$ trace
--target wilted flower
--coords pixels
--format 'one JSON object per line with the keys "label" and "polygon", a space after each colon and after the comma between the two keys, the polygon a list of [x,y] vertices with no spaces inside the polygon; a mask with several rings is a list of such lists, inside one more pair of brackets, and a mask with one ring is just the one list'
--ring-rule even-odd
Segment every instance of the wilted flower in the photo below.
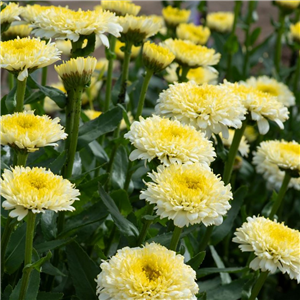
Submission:
{"label": "wilted flower", "polygon": [[67,91],[79,86],[83,88],[90,84],[91,78],[94,71],[97,63],[97,59],[93,57],[89,57],[85,58],[79,57],[75,59],[70,59],[70,60],[59,65],[54,67],[56,71],[61,78],[63,82],[64,86]]}
{"label": "wilted flower", "polygon": [[34,213],[44,213],[45,210],[62,211],[72,211],[76,209],[71,206],[81,193],[75,188],[73,184],[61,176],[55,175],[49,170],[42,168],[33,168],[16,166],[10,170],[5,169],[2,177],[3,179],[0,178],[1,196],[6,199],[2,204],[3,208],[7,210],[12,210],[9,215],[13,218],[17,217],[19,221],[25,217],[30,209]]}
{"label": "wilted flower", "polygon": [[232,84],[228,82],[223,83],[228,89],[228,91],[238,96],[241,100],[243,104],[251,115],[252,120],[257,121],[257,123],[260,134],[265,134],[269,131],[269,126],[268,119],[276,122],[281,129],[284,129],[283,122],[287,120],[289,112],[287,108],[273,96],[271,94],[262,92],[255,88],[236,83]]}
{"label": "wilted flower", "polygon": [[197,26],[193,24],[189,24],[181,23],[176,29],[176,34],[179,39],[184,40],[188,40],[196,44],[205,45],[208,40],[210,36],[210,31],[208,27],[204,27],[201,25]]}
{"label": "wilted flower", "polygon": [[204,46],[196,45],[189,41],[168,39],[162,44],[172,51],[175,56],[175,60],[179,65],[183,66],[187,66],[191,68],[195,68],[200,67],[215,65],[219,62],[221,56],[218,52],[217,54],[214,49],[210,49]]}
{"label": "wilted flower", "polygon": [[34,28],[33,33],[38,36],[48,39],[50,38],[69,39],[74,42],[78,41],[81,35],[86,36],[90,35],[94,33],[106,47],[109,47],[109,43],[106,33],[119,37],[122,30],[117,18],[113,13],[106,11],[101,12],[91,11],[83,11],[80,9],[77,11],[73,11],[69,9],[61,7],[55,7],[42,11],[36,18],[31,26]]}
{"label": "wilted flower", "polygon": [[148,41],[144,44],[143,49],[143,61],[146,68],[156,73],[161,71],[167,67],[174,59],[175,57],[173,53],[168,49],[163,47],[164,46],[157,45]]}
{"label": "wilted flower", "polygon": [[189,163],[198,162],[209,165],[214,159],[215,153],[211,142],[205,138],[203,133],[197,131],[194,127],[186,125],[182,125],[178,120],[172,121],[168,119],[153,115],[153,116],[146,119],[140,117],[139,121],[133,122],[129,132],[124,135],[125,138],[129,139],[136,148],[129,156],[130,160],[143,159],[150,161],[156,157],[165,165],[169,165],[173,163]]}
{"label": "wilted flower", "polygon": [[226,32],[230,32],[232,29],[233,24],[234,20],[234,14],[231,12],[218,12],[214,13],[209,13],[207,14],[206,25],[212,30],[214,30],[222,33]]}
{"label": "wilted flower", "polygon": [[[277,97],[278,101],[279,101],[288,107],[294,105],[295,105],[295,97],[291,91],[289,90],[288,86],[272,78],[265,76],[261,76],[256,78],[255,77],[251,77],[244,83],[248,86],[253,87],[263,92],[268,93],[273,96]],[[300,31],[300,26],[299,29]]]}
{"label": "wilted flower", "polygon": [[147,190],[141,192],[140,198],[146,200],[150,203],[155,205],[156,212],[160,217],[174,220],[174,225],[178,227],[183,227],[203,222],[205,226],[214,225],[220,225],[223,221],[223,217],[230,208],[229,200],[233,198],[230,189],[230,185],[224,186],[224,184],[210,169],[207,165],[203,165],[199,163],[194,164],[184,165],[172,164],[168,167],[159,166],[157,172],[147,173],[153,182],[146,182]]}
{"label": "wilted flower", "polygon": [[170,6],[168,6],[162,9],[162,14],[166,24],[171,27],[175,27],[181,23],[187,23],[189,19],[191,11],[189,10],[181,9]]}
{"label": "wilted flower", "polygon": [[224,138],[228,138],[228,127],[240,128],[245,117],[246,110],[239,99],[234,94],[229,92],[222,86],[218,86],[203,84],[201,87],[192,81],[186,83],[175,83],[166,90],[160,93],[155,109],[156,113],[168,117],[174,118],[185,124],[189,124],[197,128],[206,132],[206,136],[210,137],[212,133],[218,134],[217,133],[222,132]]}
{"label": "wilted flower", "polygon": [[147,38],[152,36],[156,34],[161,28],[161,24],[151,17],[138,17],[130,15],[126,15],[125,17],[119,17],[119,22],[123,28],[120,40],[123,42],[129,42],[136,46]]}
{"label": "wilted flower", "polygon": [[299,245],[300,237],[300,231],[289,228],[282,223],[277,223],[277,221],[272,221],[263,217],[252,216],[247,218],[247,222],[243,223],[242,227],[238,228],[233,239],[233,242],[240,243],[239,248],[244,252],[254,252],[256,258],[250,262],[249,267],[255,270],[270,271],[272,274],[276,272],[277,268],[283,273],[287,273],[291,279],[297,279],[297,282],[300,283],[300,249]]}
{"label": "wilted flower", "polygon": [[[118,59],[123,60],[124,58],[124,52],[120,49],[125,46],[125,43],[123,43],[118,40],[116,40],[115,51],[115,53]],[[131,49],[131,54],[130,58],[133,59],[137,57],[138,56],[141,49],[141,46],[137,46],[137,47],[133,45]]]}
{"label": "wilted flower", "polygon": [[0,135],[1,145],[8,145],[19,149],[23,149],[29,152],[33,152],[37,150],[41,147],[50,146],[57,146],[56,142],[62,139],[66,139],[67,135],[64,131],[62,126],[58,124],[60,120],[59,118],[52,119],[48,116],[35,116],[33,110],[20,113],[15,113],[11,115],[4,115],[0,117]]}
{"label": "wilted flower", "polygon": [[285,171],[289,171],[295,178],[291,178],[289,186],[299,190],[300,188],[300,145],[294,141],[292,142],[274,140],[272,141],[266,141],[261,143],[256,152],[254,152],[253,162],[256,166],[256,169],[259,174],[260,172],[270,185],[279,189],[283,181]]}
{"label": "wilted flower", "polygon": [[298,42],[299,44],[300,42],[300,21],[295,24],[291,24],[290,27],[290,33],[293,40]]}
{"label": "wilted flower", "polygon": [[152,243],[140,248],[132,248],[126,247],[120,250],[108,261],[103,261],[100,266],[102,271],[97,277],[97,293],[100,300],[148,300],[157,299],[180,300],[196,300],[196,294],[199,288],[195,281],[196,277],[195,271],[189,266],[184,263],[184,257],[156,243]]}
{"label": "wilted flower", "polygon": [[126,14],[136,16],[139,12],[141,8],[141,6],[136,5],[130,1],[123,0],[121,1],[106,1],[102,0],[101,2],[101,6],[103,10],[108,10],[113,13],[114,13],[118,16],[125,16]]}
{"label": "wilted flower", "polygon": [[18,74],[18,80],[22,81],[28,77],[28,73],[32,72],[37,69],[50,65],[56,61],[60,60],[60,51],[55,47],[55,43],[53,43],[42,41],[38,38],[27,38],[18,39],[2,42],[0,42],[0,67],[4,68],[13,73]]}

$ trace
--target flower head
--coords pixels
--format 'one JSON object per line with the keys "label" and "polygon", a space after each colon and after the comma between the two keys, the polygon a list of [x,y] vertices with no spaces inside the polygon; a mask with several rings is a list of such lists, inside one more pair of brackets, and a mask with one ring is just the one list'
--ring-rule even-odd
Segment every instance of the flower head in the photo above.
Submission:
{"label": "flower head", "polygon": [[207,165],[203,165],[198,163],[188,165],[183,165],[173,164],[168,167],[158,166],[158,173],[154,172],[147,174],[154,182],[146,182],[147,190],[141,192],[140,199],[145,199],[152,204],[156,205],[157,214],[162,218],[166,218],[174,220],[174,226],[183,227],[203,222],[205,226],[214,225],[220,225],[223,221],[223,217],[230,208],[229,200],[233,198],[230,189],[230,185],[224,186],[224,184],[210,169]]}
{"label": "flower head", "polygon": [[126,15],[125,17],[119,17],[119,22],[123,28],[120,40],[123,42],[128,42],[133,43],[133,45],[137,46],[147,38],[152,36],[156,34],[160,30],[161,26],[160,22],[156,21],[153,17],[146,17],[142,16],[138,17],[130,15]]}
{"label": "flower head", "polygon": [[181,9],[170,6],[168,6],[162,9],[162,14],[166,24],[171,27],[175,27],[180,24],[183,23],[187,23],[189,19],[191,11],[189,10]]}
{"label": "flower head", "polygon": [[255,77],[251,77],[244,83],[248,86],[253,87],[263,92],[268,93],[273,96],[277,97],[278,101],[282,103],[287,107],[291,106],[295,104],[295,98],[293,94],[289,89],[288,86],[272,78],[265,76],[261,76],[256,78]]}
{"label": "flower head", "polygon": [[239,83],[232,84],[228,82],[223,83],[228,89],[232,93],[238,96],[241,100],[243,104],[251,115],[252,120],[257,121],[257,123],[260,134],[266,134],[269,129],[269,124],[267,119],[271,120],[276,122],[281,129],[284,129],[283,122],[287,120],[289,112],[287,108],[273,96],[271,94],[260,91],[256,88],[247,86],[243,84],[237,84]]}
{"label": "flower head", "polygon": [[167,67],[174,59],[175,57],[173,53],[168,49],[162,46],[154,44],[149,41],[144,44],[143,51],[143,61],[146,68],[156,73],[161,71]]}
{"label": "flower head", "polygon": [[226,32],[230,32],[232,28],[234,20],[234,14],[231,12],[218,12],[214,13],[208,13],[207,16],[207,21],[206,25],[212,30],[214,30],[222,33]]}
{"label": "flower head", "polygon": [[75,59],[70,59],[70,60],[59,65],[54,67],[56,71],[61,78],[64,84],[64,86],[67,91],[79,86],[81,87],[85,87],[90,84],[91,78],[94,71],[97,63],[97,59],[93,57],[89,57],[85,58],[79,57]]}
{"label": "flower head", "polygon": [[242,227],[238,228],[233,239],[233,242],[240,243],[239,248],[244,252],[251,252],[253,251],[256,257],[250,264],[250,268],[255,270],[270,271],[272,274],[276,272],[277,268],[283,273],[287,273],[291,279],[297,279],[297,282],[300,283],[300,249],[299,245],[300,239],[300,231],[289,228],[282,223],[277,223],[277,221],[272,221],[263,217],[252,216],[247,218],[247,222],[243,223]]}
{"label": "flower head", "polygon": [[121,1],[106,1],[102,0],[101,2],[101,6],[103,10],[109,10],[109,11],[114,13],[118,16],[125,16],[126,14],[136,16],[139,12],[141,8],[141,6],[136,5],[130,1],[123,0]]}
{"label": "flower head", "polygon": [[38,148],[48,146],[56,146],[56,142],[62,139],[66,139],[67,135],[64,131],[62,126],[58,124],[60,120],[59,118],[52,119],[46,115],[42,116],[35,116],[33,111],[27,111],[22,113],[15,113],[11,115],[4,115],[0,117],[0,135],[1,145],[8,145],[31,152],[38,150]]}
{"label": "flower head", "polygon": [[10,170],[5,169],[3,175],[2,174],[3,179],[0,178],[1,194],[6,200],[1,205],[7,210],[12,210],[9,215],[13,218],[17,216],[19,221],[25,217],[30,209],[34,213],[44,213],[45,210],[62,211],[66,210],[71,211],[75,210],[75,208],[71,206],[75,200],[79,200],[78,197],[80,194],[78,190],[74,188],[73,184],[61,176],[55,175],[50,171],[43,168],[33,168],[16,166]]}
{"label": "flower head", "polygon": [[181,23],[176,29],[176,34],[179,39],[184,40],[188,40],[196,44],[202,45],[206,44],[207,41],[210,36],[210,31],[208,27],[204,27],[201,25],[197,26],[193,24],[189,24]]}
{"label": "flower head", "polygon": [[[55,8],[55,6],[42,6],[38,4],[29,5],[29,4],[22,8],[21,15],[22,19],[24,19],[25,23],[30,23],[30,24],[34,22],[39,14],[46,10],[48,10],[52,8]],[[67,10],[67,7],[66,8]]]}
{"label": "flower head", "polygon": [[0,12],[0,18],[2,33],[4,28],[8,29],[9,26],[13,21],[20,20],[20,18],[19,16],[22,11],[22,9],[18,4],[14,3],[8,3],[8,4],[1,1],[0,2],[0,6],[4,6],[4,5],[6,6],[2,8]]}
{"label": "flower head", "polygon": [[171,50],[175,56],[175,60],[179,65],[183,66],[187,66],[191,68],[203,67],[207,66],[216,65],[219,61],[221,56],[219,53],[215,53],[215,49],[210,49],[204,46],[196,45],[189,41],[168,39],[162,44]]}
{"label": "flower head", "polygon": [[[123,43],[118,40],[116,40],[115,51],[115,53],[118,59],[123,60],[124,58],[124,52],[120,49],[125,46],[125,43]],[[133,45],[131,49],[131,54],[130,59],[134,59],[138,56],[141,49],[141,46],[137,46],[137,47]]]}
{"label": "flower head", "polygon": [[292,142],[287,142],[283,140],[279,141],[277,140],[268,141],[262,142],[255,153],[254,152],[253,162],[256,166],[257,172],[263,174],[263,176],[268,182],[272,186],[279,188],[282,183],[284,175],[284,171],[289,171],[295,178],[291,179],[289,186],[300,190],[300,148],[300,144],[294,141]]}
{"label": "flower head", "polygon": [[140,248],[132,248],[126,247],[122,249],[118,250],[117,254],[108,261],[103,261],[100,266],[102,271],[97,277],[97,293],[99,296],[99,300],[148,300],[152,299],[185,300],[195,300],[199,288],[195,282],[196,274],[192,268],[184,263],[184,257],[156,243],[152,243]]}
{"label": "flower head", "polygon": [[296,0],[292,1],[288,1],[284,0],[285,1],[275,1],[276,4],[283,8],[289,9],[292,10],[290,9],[295,9],[299,6],[300,2],[299,0],[295,1]]}
{"label": "flower head", "polygon": [[31,32],[32,28],[25,24],[26,25],[16,25],[10,26],[8,30],[2,33],[2,41],[14,40],[15,39],[18,37],[20,38],[24,38],[29,36]]}
{"label": "flower head", "polygon": [[109,43],[106,33],[119,37],[122,30],[122,28],[118,22],[118,18],[113,13],[106,11],[101,12],[97,11],[83,11],[80,9],[77,11],[73,11],[69,9],[61,7],[54,7],[41,12],[36,18],[32,26],[35,29],[31,32],[36,35],[48,39],[50,38],[69,39],[74,42],[78,41],[81,35],[87,36],[94,33],[102,42],[107,47],[109,47]]}
{"label": "flower head", "polygon": [[214,159],[215,153],[211,142],[203,136],[205,135],[191,126],[183,125],[177,120],[173,121],[154,115],[146,119],[140,117],[141,120],[133,122],[129,132],[124,135],[125,138],[128,138],[137,149],[132,152],[129,157],[131,160],[142,159],[150,161],[156,157],[165,165],[169,165],[173,163],[187,163],[198,162],[209,165]]}
{"label": "flower head", "polygon": [[96,118],[101,115],[102,112],[101,111],[97,111],[90,109],[89,110],[85,110],[83,111],[86,116],[91,120],[92,120]]}
{"label": "flower head", "polygon": [[12,72],[18,74],[18,80],[22,81],[27,78],[29,73],[35,70],[52,64],[60,59],[60,51],[56,48],[54,43],[42,41],[38,38],[27,38],[18,39],[2,42],[0,42],[0,67]]}
{"label": "flower head", "polygon": [[298,42],[299,44],[300,42],[300,21],[295,24],[291,24],[290,27],[290,33],[293,40]]}
{"label": "flower head", "polygon": [[224,87],[204,84],[200,86],[191,81],[186,83],[175,83],[166,90],[160,93],[155,109],[156,113],[168,117],[175,118],[185,124],[189,124],[197,128],[206,132],[206,136],[210,137],[212,133],[216,134],[221,132],[225,138],[228,138],[228,127],[240,128],[242,124],[246,110],[238,98],[233,93],[229,93]]}

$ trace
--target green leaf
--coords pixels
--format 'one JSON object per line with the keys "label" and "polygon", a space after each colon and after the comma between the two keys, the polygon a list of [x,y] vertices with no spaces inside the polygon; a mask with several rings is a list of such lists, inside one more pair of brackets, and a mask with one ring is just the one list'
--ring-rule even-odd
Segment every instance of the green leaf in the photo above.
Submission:
{"label": "green leaf", "polygon": [[9,113],[7,108],[6,105],[6,101],[7,95],[4,95],[1,99],[1,109],[0,111],[1,115],[5,115]]}
{"label": "green leaf", "polygon": [[122,118],[122,111],[118,106],[102,114],[95,119],[85,123],[79,128],[78,142],[77,147],[77,151],[78,151],[102,135],[112,131],[116,129],[120,122]]}
{"label": "green leaf", "polygon": [[[225,266],[223,262],[218,254],[215,249],[214,246],[209,246],[212,256],[218,268],[225,268]],[[222,284],[229,284],[231,281],[230,275],[229,274],[220,272],[220,276],[221,278]]]}
{"label": "green leaf", "polygon": [[41,91],[39,90],[35,92],[30,94],[25,100],[24,98],[24,104],[31,104],[39,101],[43,99],[44,97],[44,93]]}
{"label": "green leaf", "polygon": [[51,251],[48,251],[47,255],[44,257],[43,257],[37,261],[35,263],[31,264],[25,266],[24,269],[29,268],[33,268],[39,272],[41,271],[41,266],[52,257],[52,255]]}
{"label": "green leaf", "polygon": [[119,190],[115,190],[110,193],[111,198],[112,198],[118,207],[120,211],[125,217],[132,212],[132,206],[129,199],[127,191],[120,189]]}
{"label": "green leaf", "polygon": [[60,108],[64,108],[66,106],[67,98],[65,94],[61,90],[48,86],[43,86],[39,84],[30,76],[28,76],[27,83],[28,86],[33,89],[39,89],[44,96],[47,96],[55,102]]}
{"label": "green leaf", "polygon": [[13,89],[6,95],[5,104],[7,109],[9,113],[13,113],[16,106],[16,100],[15,96],[17,88],[16,84]]}
{"label": "green leaf", "polygon": [[[28,286],[25,298],[24,300],[36,300],[39,288],[40,282],[40,274],[38,271],[34,270],[30,273],[30,274]],[[14,289],[9,299],[10,300],[18,300],[20,291],[22,278],[21,278],[18,283],[16,287]]]}
{"label": "green leaf", "polygon": [[37,252],[42,253],[46,252],[46,251],[55,249],[63,246],[69,243],[74,240],[74,238],[70,238],[68,239],[59,239],[51,241],[45,242],[35,245],[34,246]]}
{"label": "green leaf", "polygon": [[41,216],[41,221],[40,221],[42,232],[44,237],[47,241],[55,239],[57,230],[56,225],[57,212],[56,214],[55,212],[50,210],[46,210]]}
{"label": "green leaf", "polygon": [[92,141],[92,142],[88,144],[89,147],[91,151],[98,161],[102,164],[107,163],[109,159],[105,151],[101,145],[96,141]]}
{"label": "green leaf", "polygon": [[118,101],[118,97],[121,89],[122,75],[120,75],[118,79],[115,83],[112,89],[111,94],[112,103],[115,105],[117,105]]}
{"label": "green leaf", "polygon": [[67,275],[63,273],[57,268],[53,266],[50,262],[45,262],[42,267],[41,272],[47,274],[54,276],[59,276],[66,277]]}
{"label": "green leaf", "polygon": [[99,185],[99,193],[102,200],[104,204],[107,208],[120,231],[122,233],[126,236],[138,236],[139,232],[137,228],[121,214],[118,208],[113,200],[105,191],[102,186]]}
{"label": "green leaf", "polygon": [[254,45],[254,44],[259,36],[261,32],[261,28],[260,27],[256,27],[258,28],[255,28],[251,34],[250,39],[250,45]]}
{"label": "green leaf", "polygon": [[63,298],[64,294],[62,293],[43,292],[39,292],[37,298],[37,300],[61,300]]}
{"label": "green leaf", "polygon": [[123,189],[125,184],[128,167],[128,155],[126,149],[123,145],[120,145],[117,149],[112,168],[112,185],[113,189]]}
{"label": "green leaf", "polygon": [[[85,57],[91,54],[95,50],[95,46],[96,38],[95,33],[91,33],[90,35],[81,35],[79,40],[75,43],[78,43],[80,47],[77,47],[75,51],[74,52],[72,48],[72,53],[71,53],[73,58],[76,57]],[[85,47],[83,48],[81,48],[82,44],[83,44],[84,40],[87,40],[87,43]],[[72,47],[74,43],[75,42],[72,42]]]}
{"label": "green leaf", "polygon": [[72,281],[75,288],[76,294],[79,299],[84,300],[88,299],[91,300],[97,300],[96,291],[96,284],[95,279],[101,270],[79,245],[77,242],[73,242],[72,244],[68,245],[66,249],[67,261]]}
{"label": "green leaf", "polygon": [[215,246],[216,245],[226,237],[232,229],[233,227],[234,222],[238,214],[243,203],[243,201],[246,195],[248,190],[248,186],[241,186],[235,191],[233,195],[233,199],[231,202],[232,207],[231,208],[228,213],[227,217],[224,221],[222,225],[214,228],[211,238],[211,244]]}
{"label": "green leaf", "polygon": [[203,251],[196,254],[196,255],[187,262],[187,264],[191,266],[195,271],[198,270],[204,259],[206,255],[206,251]]}
{"label": "green leaf", "polygon": [[62,151],[64,152],[61,152],[59,156],[58,156],[49,164],[48,164],[47,168],[48,168],[55,174],[59,174],[65,162],[66,158],[66,151]]}
{"label": "green leaf", "polygon": [[224,45],[224,48],[227,53],[233,54],[237,52],[239,48],[239,44],[238,39],[236,35],[230,35],[230,37],[229,37]]}
{"label": "green leaf", "polygon": [[224,273],[237,273],[244,272],[246,268],[238,267],[232,267],[230,268],[202,268],[200,269],[196,272],[197,276],[198,279],[206,276],[212,274],[216,274],[221,272]]}
{"label": "green leaf", "polygon": [[12,290],[13,290],[11,285],[7,285],[4,290],[2,294],[1,292],[1,300],[9,300],[10,294],[11,296]]}

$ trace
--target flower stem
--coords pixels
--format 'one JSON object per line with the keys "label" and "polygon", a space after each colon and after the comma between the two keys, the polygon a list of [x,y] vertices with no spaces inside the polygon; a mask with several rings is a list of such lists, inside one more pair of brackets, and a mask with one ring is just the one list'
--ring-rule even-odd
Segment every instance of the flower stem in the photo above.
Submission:
{"label": "flower stem", "polygon": [[229,150],[227,162],[226,160],[224,170],[223,176],[223,180],[226,186],[230,181],[230,180],[233,168],[234,161],[237,154],[239,145],[246,127],[247,123],[247,119],[243,121],[242,126],[240,129],[235,130],[235,132],[232,143]]}
{"label": "flower stem", "polygon": [[181,74],[179,80],[180,83],[188,81],[187,79],[187,75],[190,69],[190,68],[186,66],[182,66],[181,69]]}
{"label": "flower stem", "polygon": [[[146,237],[147,233],[148,230],[152,222],[152,220],[145,220],[144,224],[143,225],[142,229],[138,238],[137,246],[140,246],[144,241]],[[153,214],[154,206],[149,204],[148,203],[147,208],[145,214],[146,215],[151,215]]]}
{"label": "flower stem", "polygon": [[272,219],[274,218],[274,216],[280,207],[283,199],[288,187],[288,185],[290,181],[291,177],[289,173],[287,172],[285,172],[285,175],[280,189],[276,200],[274,204],[273,205],[272,209],[270,213],[269,218]]}
{"label": "flower stem", "polygon": [[9,72],[8,75],[8,80],[9,90],[12,90],[14,86],[14,77],[13,73]]}
{"label": "flower stem", "polygon": [[277,73],[278,76],[280,72],[281,53],[282,49],[282,45],[281,43],[282,37],[284,30],[284,21],[285,19],[284,14],[280,9],[279,11],[279,21],[280,25],[279,26],[277,35],[275,51],[274,60],[275,69]]}
{"label": "flower stem", "polygon": [[251,292],[251,296],[250,296],[249,300],[255,300],[257,295],[258,295],[265,281],[266,280],[269,273],[268,271],[264,272],[261,272],[259,277],[256,282]]}
{"label": "flower stem", "polygon": [[181,231],[182,233],[182,228],[175,226],[174,229],[170,245],[169,249],[175,251],[176,251],[177,247],[180,237]]}
{"label": "flower stem", "polygon": [[[25,267],[31,264],[32,258],[33,243],[35,224],[35,220],[36,216],[30,209],[28,212],[28,216],[26,234],[25,252],[24,267]],[[29,280],[31,271],[32,270],[29,266],[23,270],[23,274],[20,292],[19,296],[19,300],[24,300],[26,295]]]}
{"label": "flower stem", "polygon": [[17,79],[17,83],[16,98],[16,105],[15,112],[23,112],[24,108],[24,99],[25,95],[26,87],[27,78],[26,78],[22,81],[21,81]]}
{"label": "flower stem", "polygon": [[18,151],[17,154],[17,165],[20,166],[26,166],[27,156],[28,158],[28,152],[20,151]]}
{"label": "flower stem", "polygon": [[47,73],[48,67],[46,66],[42,68],[42,74],[41,85],[45,86],[47,82]]}
{"label": "flower stem", "polygon": [[142,114],[142,111],[144,106],[144,102],[145,100],[146,94],[149,84],[151,78],[154,72],[148,69],[146,72],[143,82],[142,88],[139,99],[138,106],[135,118],[137,121]]}
{"label": "flower stem", "polygon": [[199,252],[204,251],[206,248],[209,242],[212,232],[214,228],[214,227],[215,226],[211,225],[207,227],[205,234],[200,244],[199,248]]}
{"label": "flower stem", "polygon": [[123,103],[125,102],[125,98],[127,85],[129,69],[129,65],[130,61],[132,44],[131,42],[126,42],[124,48],[124,56],[122,68],[121,82],[121,86],[119,95],[118,99],[119,103]]}
{"label": "flower stem", "polygon": [[114,60],[115,59],[114,55],[114,51],[116,43],[116,37],[115,37],[111,35],[109,39],[110,39],[110,49],[107,49],[108,68],[107,72],[106,85],[105,100],[103,110],[103,112],[106,112],[109,108],[110,103],[111,99],[112,79],[112,75]]}

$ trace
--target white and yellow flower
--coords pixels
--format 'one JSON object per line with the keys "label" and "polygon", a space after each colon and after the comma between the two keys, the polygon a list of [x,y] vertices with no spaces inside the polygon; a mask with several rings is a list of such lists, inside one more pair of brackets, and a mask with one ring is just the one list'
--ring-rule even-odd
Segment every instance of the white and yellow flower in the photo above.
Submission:
{"label": "white and yellow flower", "polygon": [[181,25],[180,23],[176,29],[176,34],[179,39],[184,40],[188,40],[196,44],[201,45],[205,45],[207,42],[210,36],[210,29],[201,25],[197,26],[191,23],[190,24],[182,23]]}
{"label": "white and yellow flower", "polygon": [[21,25],[11,25],[8,30],[2,33],[2,41],[12,40],[18,38],[16,37],[23,38],[27,37],[30,35],[32,28],[25,24]]}
{"label": "white and yellow flower", "polygon": [[[125,43],[123,43],[118,40],[116,40],[115,51],[115,53],[117,57],[119,60],[123,60],[124,58],[124,51],[121,50],[121,48],[125,46]],[[131,52],[130,59],[134,59],[139,55],[141,48],[141,46],[137,46],[137,47],[133,45],[131,48]]]}
{"label": "white and yellow flower", "polygon": [[277,0],[274,2],[280,6],[280,7],[292,10],[292,9],[296,9],[299,6],[300,2],[299,0],[294,0],[290,1],[286,0],[280,1],[282,0]]}
{"label": "white and yellow flower", "polygon": [[103,10],[108,10],[113,13],[114,13],[118,16],[125,16],[126,14],[136,16],[139,12],[141,8],[141,6],[136,5],[130,1],[126,0],[118,1],[110,1],[102,0],[101,2],[101,6]]}
{"label": "white and yellow flower", "polygon": [[175,27],[182,23],[187,23],[189,19],[191,11],[190,10],[175,8],[177,7],[168,6],[162,9],[162,14],[165,21],[166,25],[171,27]]}
{"label": "white and yellow flower", "polygon": [[291,279],[296,279],[299,284],[300,282],[300,249],[299,245],[300,239],[300,231],[289,228],[282,223],[277,223],[277,221],[272,221],[263,217],[252,216],[247,218],[247,222],[243,223],[241,227],[236,230],[233,242],[241,244],[238,247],[244,252],[253,252],[256,257],[250,264],[249,267],[255,270],[268,271],[271,273],[275,273],[278,268],[283,273],[287,273]]}
{"label": "white and yellow flower", "polygon": [[199,288],[195,281],[196,277],[195,271],[189,266],[184,263],[184,257],[158,244],[152,243],[140,248],[132,248],[126,247],[121,249],[108,261],[103,261],[100,266],[102,271],[97,277],[97,293],[100,300],[148,300],[157,299],[180,300],[196,300],[196,294]]}
{"label": "white and yellow flower", "polygon": [[6,5],[5,6],[0,12],[0,17],[1,27],[5,27],[10,25],[13,21],[17,21],[21,20],[19,16],[21,13],[23,8],[21,7],[19,7],[19,5],[15,3],[8,3],[8,4],[1,1],[0,2],[0,6]]}
{"label": "white and yellow flower", "polygon": [[299,44],[300,42],[300,21],[298,22],[290,25],[290,34],[293,40],[298,42]]}
{"label": "white and yellow flower", "polygon": [[79,200],[79,192],[70,181],[66,180],[62,176],[54,175],[51,171],[44,168],[33,168],[18,166],[10,170],[5,169],[1,179],[0,177],[1,196],[6,200],[2,203],[2,207],[7,210],[12,210],[9,214],[12,218],[17,217],[20,222],[28,213],[28,209],[35,213],[43,213],[47,210],[60,211],[72,211],[76,209],[72,206],[75,200]]}
{"label": "white and yellow flower", "polygon": [[207,14],[206,25],[212,30],[214,30],[222,33],[229,32],[232,30],[233,23],[234,21],[234,14],[231,12],[216,12],[214,13],[209,13]]}

